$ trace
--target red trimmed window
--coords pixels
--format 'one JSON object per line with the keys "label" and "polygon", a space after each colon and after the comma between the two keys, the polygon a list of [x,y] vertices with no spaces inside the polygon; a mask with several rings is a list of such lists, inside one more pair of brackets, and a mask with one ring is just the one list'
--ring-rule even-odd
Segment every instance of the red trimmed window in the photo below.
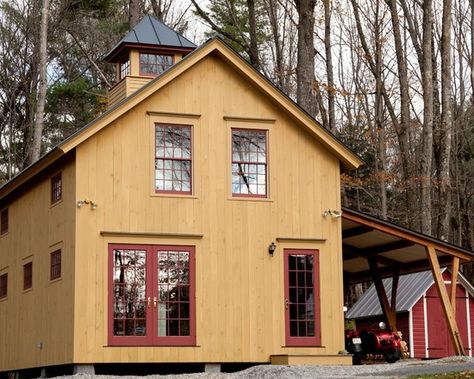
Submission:
{"label": "red trimmed window", "polygon": [[319,275],[319,251],[315,250],[304,250],[284,249],[285,283],[285,309],[286,331],[286,346],[321,346],[320,316]]}
{"label": "red trimmed window", "polygon": [[194,298],[195,284],[194,247],[188,246],[123,245],[109,245],[110,260],[109,289],[109,345],[151,345],[155,346],[172,345],[195,345],[195,303]]}
{"label": "red trimmed window", "polygon": [[62,199],[62,175],[60,172],[51,178],[51,204],[54,204],[58,202]]}
{"label": "red trimmed window", "polygon": [[267,130],[232,129],[232,192],[233,196],[250,197],[267,197]]}
{"label": "red trimmed window", "polygon": [[50,277],[50,281],[51,280],[57,279],[61,277],[61,249],[59,249],[51,253]]}
{"label": "red trimmed window", "polygon": [[26,290],[32,288],[33,270],[33,263],[31,262],[27,262],[23,267],[23,289]]}
{"label": "red trimmed window", "polygon": [[7,273],[0,275],[0,299],[6,298],[8,293],[8,273]]}
{"label": "red trimmed window", "polygon": [[190,125],[156,124],[155,127],[155,191],[159,192],[183,194],[191,194],[192,190],[192,131]]}
{"label": "red trimmed window", "polygon": [[2,235],[7,233],[9,228],[9,213],[8,208],[4,208],[0,213],[0,235]]}
{"label": "red trimmed window", "polygon": [[173,64],[173,57],[170,55],[150,54],[146,53],[140,53],[140,75],[149,76],[156,76],[162,73]]}

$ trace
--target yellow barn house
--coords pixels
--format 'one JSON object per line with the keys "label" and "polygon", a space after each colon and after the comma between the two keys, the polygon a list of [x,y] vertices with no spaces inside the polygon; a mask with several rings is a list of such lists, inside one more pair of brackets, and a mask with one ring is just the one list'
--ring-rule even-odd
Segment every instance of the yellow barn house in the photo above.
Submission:
{"label": "yellow barn house", "polygon": [[[59,367],[73,367],[75,372],[89,372],[102,364],[133,363],[203,364],[207,370],[219,370],[222,365],[233,363],[320,364],[351,364],[351,355],[343,354],[344,340],[340,173],[362,165],[359,158],[217,37],[198,47],[155,19],[147,15],[105,58],[116,66],[117,83],[109,92],[109,109],[0,188],[0,374],[43,368],[43,375]],[[334,217],[322,216],[329,209]]]}

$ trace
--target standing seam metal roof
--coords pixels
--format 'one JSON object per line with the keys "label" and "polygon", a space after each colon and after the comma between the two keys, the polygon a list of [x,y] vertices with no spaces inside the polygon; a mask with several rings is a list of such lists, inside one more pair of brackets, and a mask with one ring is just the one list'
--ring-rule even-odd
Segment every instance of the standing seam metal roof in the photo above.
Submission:
{"label": "standing seam metal roof", "polygon": [[[434,282],[431,271],[424,271],[400,276],[398,286],[396,303],[397,312],[409,311],[418,300],[430,287]],[[374,283],[369,288],[359,299],[347,313],[345,317],[350,319],[382,315],[383,313],[376,291]],[[391,298],[392,288],[392,278],[385,278],[383,281],[388,300]]]}
{"label": "standing seam metal roof", "polygon": [[147,14],[121,41],[119,41],[107,55],[108,56],[122,44],[130,43],[137,44],[158,45],[175,47],[196,48],[196,45],[166,25],[154,17]]}

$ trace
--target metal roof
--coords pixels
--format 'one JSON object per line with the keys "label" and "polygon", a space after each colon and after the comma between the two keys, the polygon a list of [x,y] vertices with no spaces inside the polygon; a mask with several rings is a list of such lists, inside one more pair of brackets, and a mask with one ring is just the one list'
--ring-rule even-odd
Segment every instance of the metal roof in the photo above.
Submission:
{"label": "metal roof", "polygon": [[147,15],[120,41],[119,41],[107,55],[109,58],[121,45],[132,44],[155,45],[171,47],[188,48],[193,49],[197,47],[194,43],[190,41],[151,15]]}
{"label": "metal roof", "polygon": [[[434,280],[431,271],[424,271],[400,276],[398,286],[396,303],[397,312],[409,311],[430,287],[434,284]],[[375,286],[373,283],[369,288],[346,314],[345,317],[351,319],[378,316],[383,314],[376,290]],[[472,296],[474,289],[463,275],[459,272],[458,280],[458,284],[461,284]],[[385,278],[383,283],[388,299],[391,299],[392,287],[392,278]],[[446,268],[441,271],[446,271]]]}

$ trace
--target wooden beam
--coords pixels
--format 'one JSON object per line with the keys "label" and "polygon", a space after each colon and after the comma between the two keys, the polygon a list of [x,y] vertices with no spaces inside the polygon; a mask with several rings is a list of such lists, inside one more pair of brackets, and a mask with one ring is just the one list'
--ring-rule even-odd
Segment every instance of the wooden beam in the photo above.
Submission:
{"label": "wooden beam", "polygon": [[453,314],[455,317],[456,313],[456,302],[457,282],[459,270],[459,265],[460,261],[458,257],[453,257],[452,263],[451,278],[451,305],[453,310]]}
{"label": "wooden beam", "polygon": [[[429,270],[430,269],[430,265],[427,259],[420,260],[408,262],[404,262],[399,265],[400,271],[400,275],[417,272]],[[372,281],[372,274],[370,270],[366,271],[362,271],[355,273],[346,272],[349,283],[352,284],[365,282]],[[389,277],[393,275],[393,267],[387,267],[385,268],[379,268],[379,275],[383,278]],[[445,256],[440,258],[439,259],[439,264],[443,267],[448,266],[452,264],[452,256]]]}
{"label": "wooden beam", "polygon": [[373,228],[365,226],[360,226],[345,230],[342,231],[342,239],[344,239],[352,237],[357,236],[368,233],[374,230],[373,229]]}
{"label": "wooden beam", "polygon": [[[343,244],[343,260],[345,261],[359,257],[366,259],[368,259],[368,255],[366,254],[365,249],[360,249],[347,244]],[[384,265],[389,266],[399,266],[401,263],[393,259],[382,256],[377,256],[376,258],[378,262]]]}
{"label": "wooden beam", "polygon": [[442,275],[441,270],[435,248],[431,245],[427,245],[426,248],[433,276],[438,292],[444,314],[448,325],[448,329],[452,339],[454,348],[456,355],[465,355],[465,354],[458,327],[448,295],[446,287]]}
{"label": "wooden beam", "polygon": [[382,221],[379,221],[373,218],[364,217],[358,213],[353,213],[345,208],[342,218],[359,224],[366,227],[381,231],[387,234],[413,242],[413,243],[425,246],[429,243],[433,245],[438,251],[458,257],[461,259],[469,261],[473,260],[473,255],[462,251],[454,246],[451,246],[440,241],[438,244],[433,237],[421,235],[422,234],[394,225],[388,225]]}
{"label": "wooden beam", "polygon": [[391,305],[391,309],[392,313],[396,313],[396,301],[398,288],[398,284],[399,280],[400,272],[399,270],[395,270],[393,275],[392,282]]}
{"label": "wooden beam", "polygon": [[397,331],[390,305],[388,301],[387,295],[384,287],[383,282],[378,273],[378,269],[376,259],[371,257],[368,261],[369,261],[369,265],[373,276],[373,279],[378,297],[380,302],[383,313],[388,325],[392,331],[396,332]]}
{"label": "wooden beam", "polygon": [[400,249],[402,248],[409,247],[414,245],[414,242],[405,240],[401,240],[382,245],[376,246],[366,249],[364,249],[366,255],[380,254],[382,253]]}

